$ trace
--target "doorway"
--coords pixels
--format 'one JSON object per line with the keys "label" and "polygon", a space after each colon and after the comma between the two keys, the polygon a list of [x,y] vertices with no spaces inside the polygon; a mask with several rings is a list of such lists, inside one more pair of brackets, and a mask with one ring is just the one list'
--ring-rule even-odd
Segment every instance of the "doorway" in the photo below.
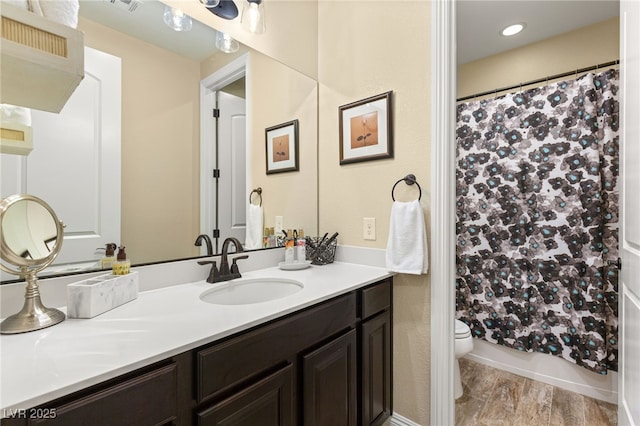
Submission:
{"label": "doorway", "polygon": [[[455,124],[455,108],[453,102],[456,96],[455,31],[455,1],[432,2],[432,73],[431,86],[433,90],[432,104],[440,107],[434,109],[432,119],[432,138],[433,142],[432,171],[434,201],[432,214],[433,244],[441,248],[434,256],[432,278],[432,323],[431,424],[454,424],[452,377],[453,347],[452,341],[453,287],[446,284],[454,282],[454,263],[455,235],[450,231],[454,225],[454,201],[451,195],[455,193],[454,176],[455,153],[453,145]],[[625,46],[630,53],[637,52],[636,37],[629,37],[637,33],[637,25],[629,25],[636,22],[640,16],[634,2],[620,2],[627,10],[625,18],[621,12],[621,22],[627,22],[626,29],[622,34],[621,46]],[[637,401],[637,386],[625,385],[625,376],[638,367],[636,362],[621,367],[620,401],[623,406],[625,401]],[[639,358],[630,355],[637,354],[637,345],[632,348],[627,347],[627,360]],[[630,420],[637,411],[636,404],[630,404],[626,413]],[[629,83],[637,86],[636,73],[626,73]],[[625,268],[623,259],[622,279],[633,278]],[[626,140],[635,131],[625,127]],[[627,337],[634,334],[625,334],[621,329],[621,334]],[[638,62],[629,61],[634,67]],[[634,423],[628,420],[620,423]]]}
{"label": "doorway", "polygon": [[246,231],[246,192],[248,151],[247,136],[246,63],[246,56],[243,56],[201,81],[201,136],[200,161],[201,165],[200,190],[201,195],[200,218],[200,233],[208,235],[212,238],[215,252],[219,252],[221,241],[228,237],[234,237],[244,242]]}

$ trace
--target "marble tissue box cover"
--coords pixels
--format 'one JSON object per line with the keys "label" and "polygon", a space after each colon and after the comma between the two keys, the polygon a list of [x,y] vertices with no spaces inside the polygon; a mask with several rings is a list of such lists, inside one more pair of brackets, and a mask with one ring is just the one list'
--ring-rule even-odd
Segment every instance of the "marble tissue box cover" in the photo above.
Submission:
{"label": "marble tissue box cover", "polygon": [[126,275],[119,275],[107,274],[67,285],[67,316],[70,318],[92,318],[137,298],[138,292],[138,273],[134,271]]}

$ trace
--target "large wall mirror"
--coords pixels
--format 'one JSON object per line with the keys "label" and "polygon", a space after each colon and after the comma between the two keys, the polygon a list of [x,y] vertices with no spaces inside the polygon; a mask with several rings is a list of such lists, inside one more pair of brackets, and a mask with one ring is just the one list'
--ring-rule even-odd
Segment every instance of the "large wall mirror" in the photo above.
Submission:
{"label": "large wall mirror", "polygon": [[[307,235],[317,234],[317,82],[310,77],[242,43],[236,53],[225,53],[215,48],[216,30],[193,19],[191,31],[173,31],[162,21],[166,4],[153,0],[139,2],[80,0],[79,28],[85,36],[85,78],[60,114],[31,110],[34,148],[29,156],[2,154],[2,198],[14,193],[28,193],[46,200],[66,224],[63,249],[54,265],[40,275],[75,273],[99,269],[107,242],[125,246],[133,265],[184,259],[205,255],[204,248],[193,245],[198,235],[207,234],[215,241],[212,228],[220,228],[220,241],[245,226],[245,212],[252,189],[261,187],[265,227],[274,227],[276,216],[283,216],[285,228],[303,228]],[[299,121],[299,171],[266,174],[265,129],[294,120]],[[224,135],[209,108],[226,96],[240,101],[241,110],[230,115],[231,139]],[[214,179],[212,166],[221,169],[219,180],[207,183],[206,179]],[[12,277],[2,276],[3,284]]]}

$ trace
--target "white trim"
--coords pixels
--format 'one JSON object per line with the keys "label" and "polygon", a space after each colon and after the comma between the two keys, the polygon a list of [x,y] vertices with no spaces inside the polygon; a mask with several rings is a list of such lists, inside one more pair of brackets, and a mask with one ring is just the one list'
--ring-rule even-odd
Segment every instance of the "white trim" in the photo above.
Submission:
{"label": "white trim", "polygon": [[389,420],[388,424],[391,426],[421,426],[417,423],[413,422],[413,421],[395,413],[393,413]]}
{"label": "white trim", "polygon": [[[248,66],[249,54],[247,53],[238,58],[201,80],[200,85],[200,198],[200,233],[209,234],[215,225],[211,220],[210,203],[202,201],[209,199],[210,194],[214,193],[213,182],[210,175],[214,167],[210,162],[216,139],[216,133],[210,123],[212,111],[216,106],[216,91],[246,75]],[[201,249],[201,255],[206,255],[204,245]]]}
{"label": "white trim", "polygon": [[610,370],[607,375],[602,375],[588,371],[559,357],[555,357],[548,354],[523,352],[518,351],[479,339],[473,339],[474,350],[466,356],[467,359],[540,382],[545,383],[590,397],[612,403],[617,405],[617,395],[618,373]]}
{"label": "white trim", "polygon": [[431,3],[431,110],[431,145],[433,153],[431,159],[431,181],[433,182],[431,219],[432,247],[437,248],[431,251],[432,262],[431,277],[431,338],[430,425],[455,425],[454,386],[454,338],[455,244],[455,148],[454,142],[456,82],[455,41],[455,0],[439,0]]}

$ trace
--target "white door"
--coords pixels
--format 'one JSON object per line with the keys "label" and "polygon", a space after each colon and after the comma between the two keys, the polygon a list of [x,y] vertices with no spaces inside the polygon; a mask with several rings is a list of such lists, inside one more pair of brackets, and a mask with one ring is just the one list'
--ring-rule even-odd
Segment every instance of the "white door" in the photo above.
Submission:
{"label": "white door", "polygon": [[85,48],[85,76],[65,106],[59,114],[32,110],[32,121],[34,148],[28,157],[2,154],[2,196],[18,193],[28,193],[41,198],[51,206],[65,226],[62,250],[54,263],[63,264],[86,262],[94,264],[104,253],[95,250],[108,242],[120,243],[120,210],[121,74],[121,62],[119,58],[91,48]]}
{"label": "white door", "polygon": [[246,232],[246,210],[247,206],[246,189],[246,106],[245,99],[219,90],[217,97],[220,114],[218,121],[218,167],[220,171],[220,176],[218,180],[218,226],[222,240],[228,237],[235,237],[244,244]]}
{"label": "white door", "polygon": [[621,196],[622,210],[620,244],[622,259],[622,268],[619,286],[620,307],[619,350],[619,398],[618,421],[619,425],[640,425],[640,189],[640,122],[640,3],[636,0],[624,0],[620,2],[621,46],[621,66],[622,156],[622,189]]}

